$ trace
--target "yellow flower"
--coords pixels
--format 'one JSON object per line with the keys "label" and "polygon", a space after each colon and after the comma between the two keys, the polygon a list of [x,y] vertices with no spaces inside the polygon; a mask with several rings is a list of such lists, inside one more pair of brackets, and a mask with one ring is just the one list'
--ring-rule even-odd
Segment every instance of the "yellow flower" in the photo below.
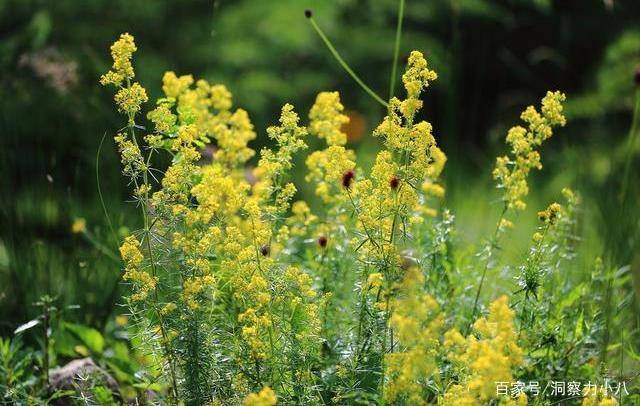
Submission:
{"label": "yellow flower", "polygon": [[153,122],[155,126],[156,131],[160,133],[170,133],[175,125],[178,117],[171,112],[171,105],[168,103],[162,103],[155,109],[151,111],[147,114],[147,118]]}
{"label": "yellow flower", "polygon": [[564,126],[566,121],[562,113],[563,109],[562,104],[566,97],[561,92],[548,92],[542,100],[542,115],[532,106],[527,107],[520,117],[529,127],[516,126],[510,129],[505,140],[511,147],[511,156],[506,155],[497,158],[493,174],[494,179],[498,182],[498,187],[503,189],[503,199],[508,208],[519,210],[525,209],[526,205],[523,199],[529,192],[527,181],[529,173],[532,169],[540,170],[542,166],[539,153],[536,149],[544,141],[552,136],[552,126]]}
{"label": "yellow flower", "polygon": [[558,218],[562,213],[562,207],[557,203],[553,203],[548,206],[548,208],[543,211],[538,212],[538,218],[543,222],[548,225],[552,225],[556,222]]}
{"label": "yellow flower", "polygon": [[374,288],[381,287],[383,283],[384,279],[384,277],[381,273],[377,273],[377,272],[369,275],[367,279],[367,286],[370,288]]}
{"label": "yellow flower", "polygon": [[145,90],[139,83],[135,82],[129,87],[120,89],[116,94],[114,99],[118,107],[118,110],[124,113],[131,115],[135,114],[140,111],[140,105],[149,100]]}
{"label": "yellow flower", "polygon": [[442,326],[443,320],[436,302],[431,296],[422,292],[424,277],[418,268],[410,268],[402,281],[398,286],[398,295],[393,299],[392,304],[393,311],[390,318],[389,323],[398,339],[398,350],[384,355],[384,360],[386,371],[385,388],[384,393],[385,401],[392,404],[404,398],[408,399],[408,404],[425,404],[423,393],[425,387],[421,384],[438,371],[435,359],[439,333]]}
{"label": "yellow flower", "polygon": [[347,115],[341,114],[345,107],[340,102],[339,92],[322,92],[317,95],[316,100],[309,113],[310,124],[309,127],[309,133],[325,140],[329,146],[338,145],[345,145],[347,141],[347,135],[340,128],[350,121]]}
{"label": "yellow flower", "polygon": [[120,37],[111,47],[111,54],[113,61],[113,69],[101,77],[100,82],[103,85],[111,84],[115,86],[120,86],[124,80],[131,80],[134,76],[134,71],[131,62],[132,55],[137,49],[135,45],[133,36],[127,33],[123,33]]}
{"label": "yellow flower", "polygon": [[509,307],[507,296],[501,296],[490,305],[488,317],[477,320],[473,325],[476,335],[469,335],[465,340],[455,329],[445,335],[445,345],[453,350],[448,356],[459,366],[463,379],[461,384],[448,389],[444,396],[445,404],[459,395],[463,395],[466,403],[473,404],[485,404],[496,398],[495,382],[513,382],[512,370],[523,364],[523,352],[517,343],[517,336],[514,326],[514,312]]}
{"label": "yellow flower", "polygon": [[333,145],[321,151],[315,151],[307,157],[306,164],[309,170],[305,180],[316,185],[315,190],[316,195],[322,198],[323,201],[327,203],[338,200],[341,193],[344,189],[341,182],[342,177],[346,172],[351,171],[355,168],[355,154],[341,146]]}
{"label": "yellow flower", "polygon": [[134,301],[139,301],[143,300],[147,297],[149,292],[156,288],[158,279],[150,274],[142,268],[144,257],[140,249],[140,244],[135,236],[127,236],[120,248],[120,253],[125,265],[125,272],[122,279],[130,281],[134,284],[135,292],[130,298]]}
{"label": "yellow flower", "polygon": [[164,74],[162,81],[163,83],[162,87],[163,91],[167,97],[177,98],[179,96],[193,84],[194,80],[192,75],[185,75],[178,77],[173,71],[169,71]]}
{"label": "yellow flower", "polygon": [[127,325],[128,321],[128,316],[123,314],[122,314],[115,316],[115,324],[120,327],[123,327]]}
{"label": "yellow flower", "polygon": [[251,393],[244,399],[243,404],[245,406],[272,406],[276,404],[277,400],[276,394],[272,389],[267,386],[265,386],[260,392],[256,393]]}
{"label": "yellow flower", "polygon": [[613,397],[607,394],[605,390],[601,387],[600,389],[595,388],[585,387],[585,389],[583,392],[583,397],[582,406],[617,406],[618,404],[617,400]]}
{"label": "yellow flower", "polygon": [[514,225],[512,221],[508,220],[509,219],[502,218],[499,223],[498,226],[501,231],[503,231],[507,229],[513,228]]}
{"label": "yellow flower", "polygon": [[172,303],[168,303],[164,306],[162,308],[160,312],[162,315],[166,315],[169,314],[174,311],[177,307],[177,306],[175,303],[171,302]]}
{"label": "yellow flower", "polygon": [[408,59],[407,68],[401,79],[407,92],[407,99],[402,103],[401,110],[407,119],[412,119],[416,111],[421,108],[422,103],[419,99],[422,89],[428,86],[429,82],[437,79],[437,74],[428,68],[427,62],[422,53],[418,51],[412,51]]}
{"label": "yellow flower", "polygon": [[214,283],[214,278],[210,275],[206,275],[201,277],[196,276],[185,280],[183,288],[183,296],[184,300],[188,307],[192,310],[197,310],[200,306],[199,299],[199,295]]}
{"label": "yellow flower", "polygon": [[84,233],[86,230],[86,220],[83,218],[75,218],[72,224],[71,229],[72,233],[77,234]]}
{"label": "yellow flower", "polygon": [[441,186],[441,185],[429,182],[425,182],[422,186],[422,190],[427,194],[435,197],[440,198],[444,197],[445,191],[444,187]]}

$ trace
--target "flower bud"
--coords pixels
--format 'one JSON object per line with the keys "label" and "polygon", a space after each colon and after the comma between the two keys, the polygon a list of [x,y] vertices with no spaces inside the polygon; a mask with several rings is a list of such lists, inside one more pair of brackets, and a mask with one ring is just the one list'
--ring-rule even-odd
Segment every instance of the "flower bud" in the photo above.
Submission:
{"label": "flower bud", "polygon": [[396,175],[392,176],[389,182],[389,184],[392,190],[397,190],[400,182],[400,180]]}
{"label": "flower bud", "polygon": [[350,188],[352,182],[355,176],[355,174],[353,170],[348,170],[343,174],[342,179],[342,184],[344,188]]}

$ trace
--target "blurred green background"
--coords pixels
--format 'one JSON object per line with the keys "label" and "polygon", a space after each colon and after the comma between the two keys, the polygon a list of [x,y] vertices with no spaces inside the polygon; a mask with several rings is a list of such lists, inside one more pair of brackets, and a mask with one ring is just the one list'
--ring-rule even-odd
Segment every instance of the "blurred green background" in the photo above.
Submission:
{"label": "blurred green background", "polygon": [[[276,120],[280,105],[290,101],[304,117],[318,91],[338,89],[353,121],[350,146],[358,151],[365,167],[380,144],[369,133],[385,112],[342,71],[304,17],[304,9],[313,9],[315,18],[353,69],[379,94],[387,98],[398,2],[394,0],[154,1],[104,0],[1,0],[0,9],[0,335],[10,334],[16,326],[39,312],[32,304],[45,292],[57,297],[61,303],[81,305],[69,318],[101,328],[118,307],[120,262],[109,255],[117,250],[117,238],[109,231],[98,195],[96,163],[99,157],[100,184],[116,233],[137,225],[111,137],[123,123],[113,107],[111,91],[99,87],[97,78],[111,66],[108,48],[122,31],[134,34],[138,47],[135,62],[138,78],[154,98],[160,95],[160,78],[167,69],[225,84],[233,93],[235,104],[248,110],[258,131],[257,147],[265,143],[265,128]],[[638,159],[631,168],[630,209],[621,213],[618,196],[625,158],[635,90],[634,73],[640,62],[640,2],[633,0],[407,0],[400,60],[414,48],[423,51],[440,78],[426,92],[423,116],[433,124],[436,137],[449,158],[445,173],[447,204],[457,216],[458,238],[480,245],[499,212],[490,172],[496,155],[504,150],[503,140],[507,129],[517,123],[521,109],[538,101],[548,89],[560,89],[568,94],[567,111],[569,123],[543,150],[544,171],[533,175],[529,209],[521,216],[523,229],[534,230],[535,212],[559,197],[561,188],[569,185],[582,193],[585,262],[599,254],[618,266],[633,262],[638,246]],[[507,256],[521,257],[531,234],[523,231],[509,244]],[[88,234],[72,234],[71,226],[76,218],[86,218]],[[105,133],[105,143],[98,158],[97,150]]]}

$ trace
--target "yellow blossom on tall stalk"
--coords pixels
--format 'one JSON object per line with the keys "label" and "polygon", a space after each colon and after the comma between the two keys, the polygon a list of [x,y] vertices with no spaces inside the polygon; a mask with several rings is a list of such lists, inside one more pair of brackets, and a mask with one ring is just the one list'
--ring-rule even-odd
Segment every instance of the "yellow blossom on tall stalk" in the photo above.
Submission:
{"label": "yellow blossom on tall stalk", "polygon": [[101,76],[100,81],[101,85],[106,85],[111,84],[117,86],[122,85],[123,81],[133,79],[135,75],[131,60],[133,54],[137,49],[133,36],[127,33],[123,33],[120,37],[111,47],[111,54],[113,62],[112,70]]}
{"label": "yellow blossom on tall stalk", "polygon": [[[146,90],[134,80],[132,56],[136,48],[132,37],[125,33],[112,47],[113,67],[100,81],[116,87],[115,106],[126,115],[127,125],[115,137],[125,177],[130,178],[133,196],[141,211],[143,228],[124,239],[119,250],[124,264],[123,279],[130,283],[131,332],[144,337],[141,344],[158,362],[158,375],[167,371],[167,403],[273,405],[277,402],[289,404],[356,403],[472,405],[485,404],[525,405],[528,397],[497,397],[495,382],[514,382],[527,360],[538,357],[530,351],[539,337],[527,332],[520,302],[511,308],[506,295],[490,303],[488,315],[476,319],[476,310],[482,310],[479,284],[471,316],[454,317],[452,303],[469,311],[468,290],[455,283],[457,260],[450,251],[453,214],[438,209],[447,192],[439,179],[447,159],[438,146],[430,122],[417,120],[422,93],[437,77],[420,52],[412,52],[402,79],[407,97],[390,99],[384,119],[374,132],[383,144],[369,172],[357,166],[355,152],[349,149],[343,126],[349,121],[337,91],[319,93],[304,125],[290,103],[283,106],[277,124],[265,130],[273,148],[264,148],[252,173],[247,164],[256,153],[248,144],[257,136],[246,111],[233,107],[232,95],[224,86],[168,71],[161,80],[164,94],[143,117]],[[506,137],[512,151],[499,159],[493,173],[503,191],[504,210],[492,239],[483,252],[483,282],[500,234],[515,226],[504,214],[524,207],[529,171],[540,166],[539,146],[552,135],[553,126],[564,125],[561,92],[548,92],[539,111],[529,106],[522,115],[527,127],[513,127]],[[539,213],[540,223],[525,268],[523,283],[534,297],[553,289],[554,281],[540,281],[539,275],[559,266],[538,261],[550,245],[559,259],[573,226],[571,216],[578,198],[566,190],[567,208],[554,203]],[[306,178],[318,199],[311,206],[303,201],[292,202],[298,190],[290,178],[298,153],[307,148],[306,135],[319,138],[324,144],[306,157]],[[586,334],[586,314],[570,325],[575,336]],[[137,121],[146,116],[151,126]]]}
{"label": "yellow blossom on tall stalk", "polygon": [[378,153],[369,178],[354,181],[353,186],[345,189],[356,210],[359,230],[362,235],[362,242],[357,242],[362,257],[382,264],[387,271],[397,269],[400,259],[397,243],[398,235],[406,233],[409,226],[423,222],[425,216],[433,215],[433,209],[426,205],[429,196],[438,198],[444,195],[444,190],[437,182],[447,158],[438,147],[432,133],[432,126],[426,121],[414,123],[416,113],[422,106],[421,93],[437,76],[435,72],[429,69],[426,59],[420,52],[413,51],[409,58],[407,68],[402,78],[407,96],[405,100],[400,100],[394,97],[389,102],[387,115],[375,130],[373,135],[384,138],[385,149]]}
{"label": "yellow blossom on tall stalk", "polygon": [[567,123],[563,113],[562,103],[566,98],[562,92],[548,92],[542,100],[541,113],[531,105],[522,113],[521,118],[529,127],[516,126],[510,129],[505,140],[511,147],[511,155],[505,155],[497,158],[493,176],[498,183],[498,187],[503,189],[503,200],[509,209],[523,210],[526,206],[523,199],[529,192],[527,181],[529,173],[532,169],[541,169],[542,167],[538,150],[542,143],[552,136],[554,126],[563,126]]}
{"label": "yellow blossom on tall stalk", "polygon": [[[261,150],[261,158],[254,172],[258,180],[253,187],[253,196],[260,202],[268,205],[270,214],[283,213],[288,209],[288,202],[295,192],[294,184],[282,184],[282,175],[293,167],[293,155],[300,150],[307,148],[304,138],[307,134],[307,128],[299,126],[299,117],[290,104],[285,104],[282,108],[278,126],[272,126],[267,129],[268,137],[275,141],[278,147],[277,151],[266,149]],[[277,202],[282,204],[278,206],[273,204]]]}

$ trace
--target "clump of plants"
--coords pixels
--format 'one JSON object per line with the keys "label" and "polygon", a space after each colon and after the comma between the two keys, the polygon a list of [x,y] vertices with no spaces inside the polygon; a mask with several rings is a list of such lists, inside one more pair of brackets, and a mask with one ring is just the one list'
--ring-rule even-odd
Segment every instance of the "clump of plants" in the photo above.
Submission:
{"label": "clump of plants", "polygon": [[[609,316],[600,310],[601,291],[613,292],[611,273],[598,261],[587,279],[575,283],[562,275],[574,260],[579,195],[565,188],[564,202],[552,203],[539,213],[539,229],[533,234],[528,254],[510,268],[514,293],[493,297],[487,280],[506,236],[517,228],[515,214],[526,207],[530,171],[542,169],[540,148],[564,122],[562,92],[547,92],[539,107],[528,106],[521,115],[523,124],[510,129],[505,137],[509,152],[497,159],[493,173],[502,203],[494,232],[472,260],[468,250],[457,245],[454,214],[446,209],[445,189],[440,180],[446,161],[430,123],[419,119],[423,93],[437,77],[420,51],[411,52],[402,79],[404,95],[383,101],[387,113],[372,133],[383,144],[370,171],[358,166],[342,126],[348,122],[338,92],[321,92],[304,120],[290,104],[283,105],[278,121],[265,132],[274,147],[255,152],[248,144],[258,136],[246,111],[233,106],[231,93],[224,86],[167,71],[162,80],[163,96],[143,112],[149,96],[136,80],[132,57],[137,48],[131,35],[125,33],[112,45],[113,67],[100,81],[116,89],[115,102],[126,123],[115,137],[123,168],[142,218],[143,228],[125,238],[119,250],[125,265],[123,280],[131,285],[131,294],[125,298],[133,319],[130,332],[142,338],[139,350],[149,355],[149,372],[165,388],[159,395],[165,403],[270,405],[279,404],[544,404],[570,398],[588,404],[615,404],[623,393],[608,391],[604,380],[609,372],[601,361],[607,350],[606,324]],[[313,209],[298,197],[292,178],[295,157],[305,154],[306,180],[315,192]],[[544,387],[553,382],[570,381],[582,384],[572,395]],[[322,149],[307,152],[310,138],[321,139]]]}

